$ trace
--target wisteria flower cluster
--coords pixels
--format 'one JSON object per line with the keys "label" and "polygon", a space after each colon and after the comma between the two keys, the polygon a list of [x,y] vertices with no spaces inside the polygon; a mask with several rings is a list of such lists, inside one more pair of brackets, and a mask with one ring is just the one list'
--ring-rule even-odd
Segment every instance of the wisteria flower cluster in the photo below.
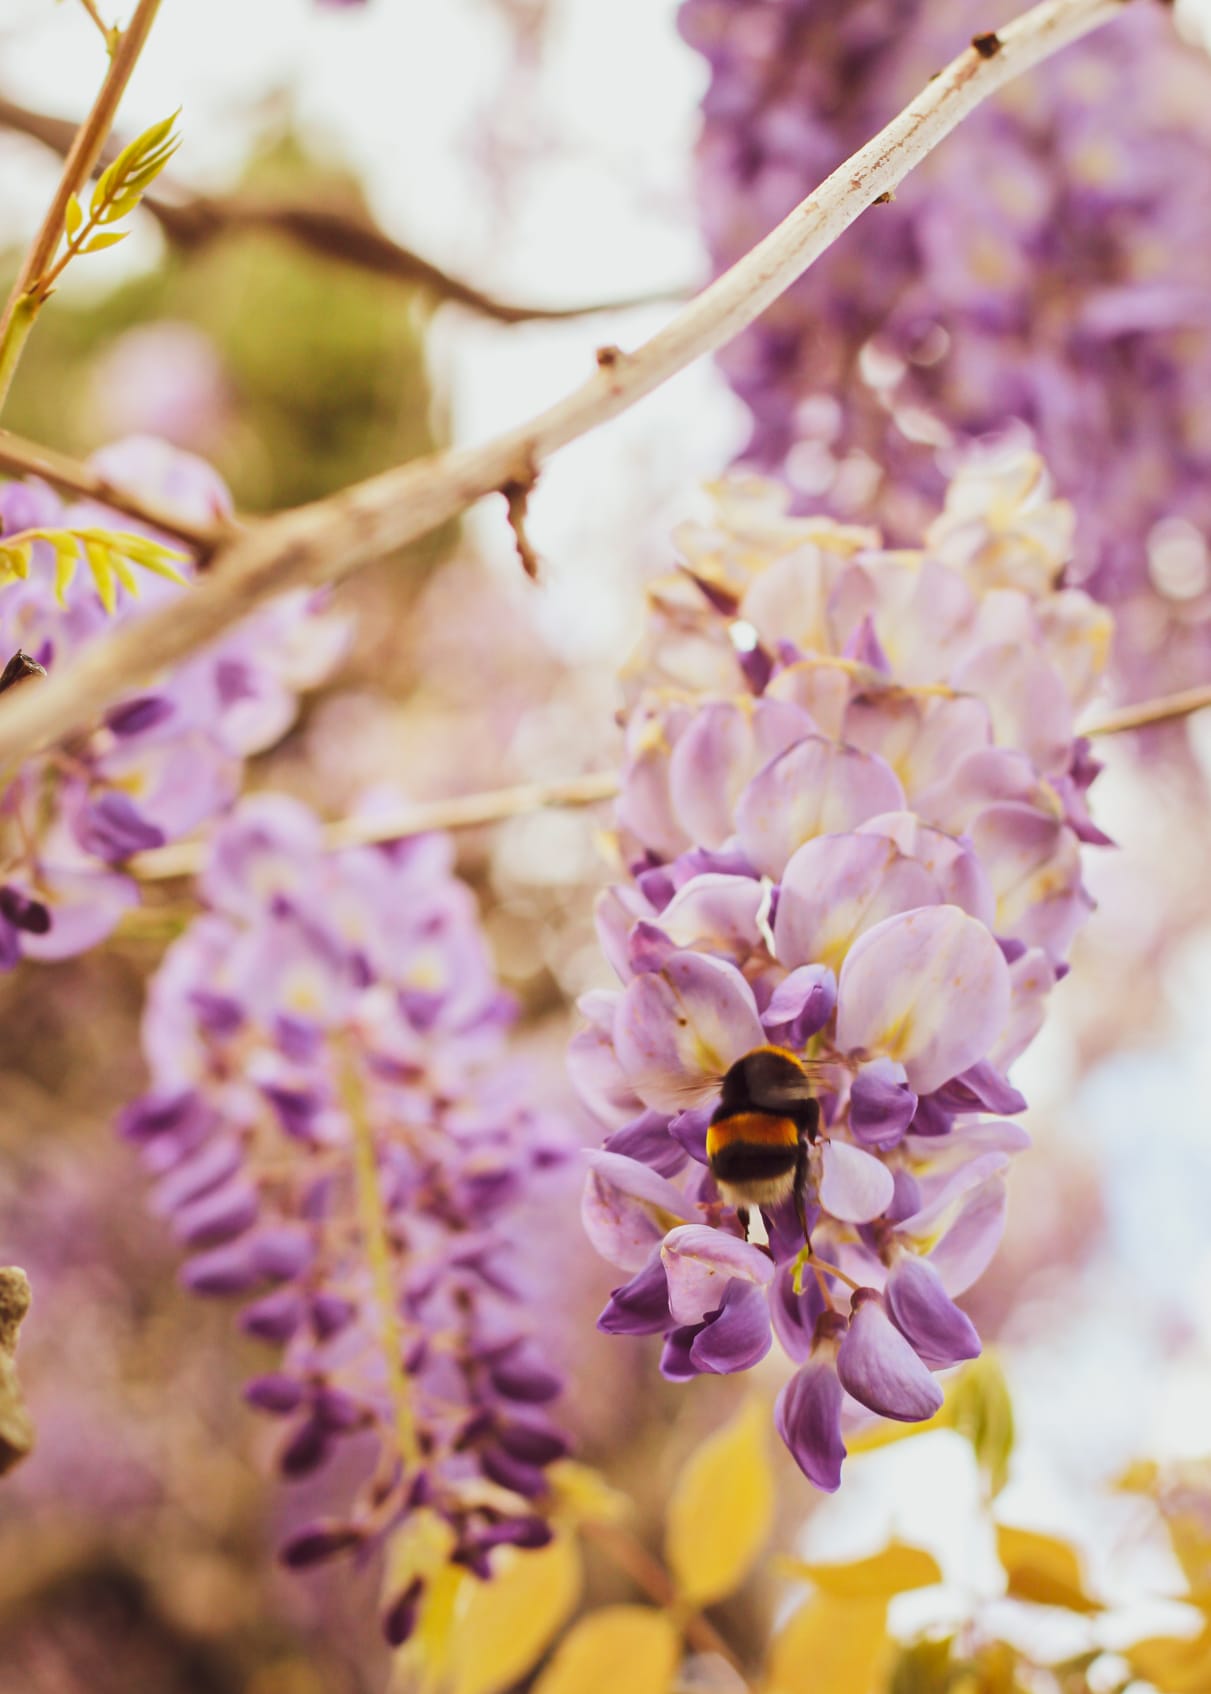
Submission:
{"label": "wisteria flower cluster", "polygon": [[[885,1418],[923,1420],[942,1404],[935,1372],[979,1352],[979,1337],[955,1300],[984,1270],[1000,1238],[1007,1162],[1028,1138],[1012,1119],[1026,1104],[1005,1073],[1036,1033],[1090,900],[1081,882],[1080,842],[1104,840],[1086,814],[1085,792],[1096,769],[1072,721],[1095,687],[1110,643],[1110,617],[1081,591],[1056,587],[1071,549],[1072,516],[1031,454],[981,454],[956,476],[920,550],[884,551],[875,532],[786,516],[774,485],[737,482],[718,490],[716,524],[681,534],[682,569],[652,585],[648,634],[628,679],[627,754],[616,821],[628,875],[602,898],[598,933],[622,988],[590,993],[582,1004],[590,1027],[573,1042],[573,1073],[585,1100],[611,1133],[592,1161],[583,1214],[594,1247],[628,1274],[598,1321],[610,1333],[664,1335],[662,1371],[674,1380],[752,1368],[778,1339],[797,1369],[778,1399],[777,1428],[806,1475],[822,1489],[839,1485],[845,1396]],[[768,1245],[750,1239],[708,1166],[721,1080],[745,1056],[772,1045],[818,1076],[819,1133],[807,1147],[806,1238],[790,1202],[762,1208]]]}
{"label": "wisteria flower cluster", "polygon": [[243,1329],[281,1351],[277,1367],[248,1384],[247,1399],[289,1427],[277,1461],[287,1479],[313,1474],[340,1449],[360,1455],[358,1490],[344,1515],[307,1524],[284,1545],[285,1563],[298,1568],[350,1550],[365,1556],[385,1545],[405,1518],[428,1525],[424,1556],[388,1600],[384,1628],[395,1643],[410,1635],[436,1571],[454,1566],[486,1578],[493,1547],[545,1545],[547,1468],[567,1447],[547,1408],[561,1387],[532,1334],[518,1208],[565,1155],[559,1127],[526,1101],[526,1080],[508,1065],[504,1036],[513,1008],[496,984],[470,891],[452,875],[449,841],[439,837],[327,852],[315,817],[295,801],[269,794],[245,800],[216,833],[199,888],[208,908],[169,950],[150,990],[142,1034],[153,1086],[122,1123],[156,1178],[153,1202],[189,1253],[182,1277],[197,1293],[244,1297]]}
{"label": "wisteria flower cluster", "polygon": [[[1080,521],[1070,576],[1116,607],[1118,679],[1131,691],[1156,692],[1205,679],[1211,627],[1211,437],[1202,397],[1211,378],[1211,318],[1197,278],[1211,267],[1211,63],[1179,40],[1165,7],[1143,5],[1016,82],[964,123],[961,139],[937,149],[898,189],[894,203],[871,209],[807,275],[720,356],[724,372],[753,415],[744,461],[785,477],[802,506],[844,517],[872,511],[897,539],[917,534],[942,490],[939,448],[1025,424]],[[682,0],[681,31],[711,65],[699,154],[699,198],[705,237],[717,268],[727,267],[885,123],[978,31],[989,32],[1021,7],[954,0]]]}
{"label": "wisteria flower cluster", "polygon": [[[0,888],[0,968],[11,968],[22,956],[51,961],[80,953],[100,942],[138,899],[138,885],[123,867],[134,854],[189,834],[227,809],[238,794],[246,758],[278,742],[297,716],[299,694],[323,681],[347,646],[348,623],[324,610],[322,597],[305,591],[284,596],[162,679],[154,688],[117,703],[93,735],[23,765],[0,796],[6,863]],[[0,651],[6,659],[20,651],[47,671],[69,664],[112,623],[90,576],[80,570],[60,596],[53,547],[38,539],[32,543],[29,576],[0,587]],[[219,476],[203,461],[149,438],[131,438],[95,454],[91,466],[114,486],[158,500],[195,524],[231,515],[231,500]],[[0,485],[0,541],[31,531],[113,526],[115,514],[83,501],[66,507],[45,484],[33,480]],[[115,583],[117,620],[136,616],[140,607],[189,592],[188,585],[146,576],[138,599]],[[122,530],[140,528],[123,516]]]}

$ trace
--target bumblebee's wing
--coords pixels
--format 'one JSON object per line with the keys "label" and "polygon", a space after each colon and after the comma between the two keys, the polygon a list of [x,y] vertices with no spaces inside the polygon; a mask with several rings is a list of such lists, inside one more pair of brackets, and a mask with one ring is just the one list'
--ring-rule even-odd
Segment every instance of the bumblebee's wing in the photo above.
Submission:
{"label": "bumblebee's wing", "polygon": [[722,1074],[707,1074],[671,1079],[664,1073],[630,1074],[627,1080],[635,1093],[641,1098],[649,1097],[662,1101],[658,1109],[676,1113],[709,1103],[717,1099],[723,1079]]}

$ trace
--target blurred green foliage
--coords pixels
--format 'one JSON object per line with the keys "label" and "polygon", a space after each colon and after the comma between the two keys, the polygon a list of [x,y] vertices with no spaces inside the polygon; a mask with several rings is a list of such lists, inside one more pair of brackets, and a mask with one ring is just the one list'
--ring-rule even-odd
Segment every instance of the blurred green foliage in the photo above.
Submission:
{"label": "blurred green foliage", "polygon": [[[19,432],[78,455],[99,446],[98,423],[104,409],[86,402],[98,363],[125,331],[162,322],[189,323],[213,341],[232,398],[234,414],[211,455],[242,508],[262,511],[315,498],[437,446],[423,352],[428,309],[422,296],[400,284],[303,252],[282,236],[231,229],[195,247],[166,247],[162,263],[85,305],[58,297],[42,316],[17,378],[4,421]],[[354,178],[311,154],[288,132],[263,147],[248,166],[241,188],[264,198],[310,197],[365,210]]]}

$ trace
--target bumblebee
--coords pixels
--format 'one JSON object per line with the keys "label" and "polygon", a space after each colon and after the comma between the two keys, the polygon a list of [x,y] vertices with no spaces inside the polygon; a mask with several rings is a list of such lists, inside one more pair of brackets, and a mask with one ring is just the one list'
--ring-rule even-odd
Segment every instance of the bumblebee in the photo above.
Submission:
{"label": "bumblebee", "polygon": [[780,1047],[768,1046],[755,1049],[733,1064],[722,1079],[721,1097],[708,1126],[706,1147],[709,1166],[723,1199],[735,1207],[747,1240],[750,1207],[774,1207],[791,1198],[806,1242],[808,1238],[805,1210],[808,1149],[820,1133],[820,1106],[813,1092],[814,1080],[828,1066],[813,1064]]}

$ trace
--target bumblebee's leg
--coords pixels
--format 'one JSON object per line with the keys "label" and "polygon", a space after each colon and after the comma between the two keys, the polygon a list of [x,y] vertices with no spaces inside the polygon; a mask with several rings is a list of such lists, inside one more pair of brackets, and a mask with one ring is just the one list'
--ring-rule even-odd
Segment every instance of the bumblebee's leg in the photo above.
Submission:
{"label": "bumblebee's leg", "polygon": [[749,1208],[742,1206],[736,1207],[736,1215],[742,1230],[743,1238],[747,1243],[749,1236],[749,1229],[750,1217]]}
{"label": "bumblebee's leg", "polygon": [[820,1109],[818,1101],[813,1098],[807,1102],[804,1117],[803,1127],[808,1141],[813,1143],[818,1138],[820,1125]]}
{"label": "bumblebee's leg", "polygon": [[806,1142],[800,1140],[794,1178],[793,1199],[797,1220],[802,1231],[806,1246],[810,1249],[810,1238],[806,1219],[805,1198],[808,1169]]}

